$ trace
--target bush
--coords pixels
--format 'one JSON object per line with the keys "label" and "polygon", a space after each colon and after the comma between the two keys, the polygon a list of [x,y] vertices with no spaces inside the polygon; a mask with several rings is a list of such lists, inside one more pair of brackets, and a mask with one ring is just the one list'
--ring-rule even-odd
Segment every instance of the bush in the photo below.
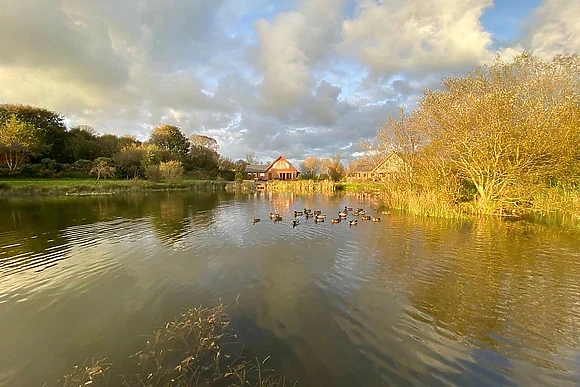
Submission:
{"label": "bush", "polygon": [[162,177],[167,183],[174,183],[179,181],[183,175],[184,171],[183,167],[181,163],[177,161],[169,161],[167,162],[162,162],[159,166],[159,170]]}
{"label": "bush", "polygon": [[146,179],[151,181],[156,182],[160,181],[162,178],[159,165],[149,164],[144,167],[145,175]]}
{"label": "bush", "polygon": [[59,164],[54,160],[49,158],[46,158],[42,159],[40,164],[37,166],[38,170],[38,176],[41,177],[55,177],[58,173],[60,169],[61,169]]}
{"label": "bush", "polygon": [[147,152],[144,148],[136,147],[130,147],[122,150],[113,157],[117,167],[117,177],[129,179],[139,177],[143,177],[144,173],[142,166],[143,161],[146,160]]}
{"label": "bush", "polygon": [[72,164],[66,164],[64,172],[68,177],[82,177],[80,178],[88,177],[93,166],[93,162],[89,160],[85,160],[81,159],[76,161]]}

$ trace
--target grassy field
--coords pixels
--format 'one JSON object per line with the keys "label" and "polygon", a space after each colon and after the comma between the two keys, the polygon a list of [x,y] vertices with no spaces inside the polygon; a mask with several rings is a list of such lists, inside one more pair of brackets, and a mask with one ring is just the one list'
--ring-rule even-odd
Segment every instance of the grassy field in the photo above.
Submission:
{"label": "grassy field", "polygon": [[183,180],[174,183],[158,182],[154,182],[143,180],[114,180],[109,179],[97,181],[94,179],[0,179],[0,195],[39,194],[99,194],[128,191],[153,190],[181,190],[202,188],[215,189],[224,189],[227,182],[221,181],[199,180]]}

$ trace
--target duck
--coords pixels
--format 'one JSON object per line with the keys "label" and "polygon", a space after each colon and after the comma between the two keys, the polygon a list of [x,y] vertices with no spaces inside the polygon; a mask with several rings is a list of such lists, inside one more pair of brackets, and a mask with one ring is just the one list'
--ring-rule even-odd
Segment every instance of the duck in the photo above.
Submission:
{"label": "duck", "polygon": [[253,218],[252,221],[253,224],[255,224],[259,222],[260,222],[260,218]]}
{"label": "duck", "polygon": [[282,219],[281,215],[278,214],[274,214],[274,217],[271,219],[276,222],[277,221],[281,221]]}
{"label": "duck", "polygon": [[297,226],[300,222],[299,220],[292,220],[292,226],[293,228]]}
{"label": "duck", "polygon": [[338,218],[332,218],[330,222],[330,223],[334,223],[336,224],[341,222],[341,218],[340,217]]}
{"label": "duck", "polygon": [[274,218],[281,216],[277,213],[274,213],[270,212],[269,214],[269,218],[272,219],[276,219]]}
{"label": "duck", "polygon": [[325,220],[325,218],[321,216],[316,216],[314,219],[315,223],[322,222],[326,221]]}
{"label": "duck", "polygon": [[348,211],[353,211],[353,208],[351,207],[345,207],[345,209],[348,213]]}
{"label": "duck", "polygon": [[379,217],[372,217],[372,221],[374,222],[378,222],[381,221],[381,218]]}
{"label": "duck", "polygon": [[383,213],[382,214],[386,215],[390,215],[392,213],[390,211],[386,210],[381,212]]}
{"label": "duck", "polygon": [[361,219],[364,220],[371,220],[371,216],[365,215],[363,215]]}
{"label": "duck", "polygon": [[296,211],[295,209],[294,214],[295,217],[304,215],[304,212],[302,211]]}
{"label": "duck", "polygon": [[344,212],[339,212],[338,215],[340,218],[346,218],[347,216],[348,215],[346,211],[342,211]]}
{"label": "duck", "polygon": [[321,210],[314,210],[314,215],[321,215]]}
{"label": "duck", "polygon": [[357,225],[358,222],[357,219],[353,219],[353,220],[348,221],[348,225],[350,226]]}

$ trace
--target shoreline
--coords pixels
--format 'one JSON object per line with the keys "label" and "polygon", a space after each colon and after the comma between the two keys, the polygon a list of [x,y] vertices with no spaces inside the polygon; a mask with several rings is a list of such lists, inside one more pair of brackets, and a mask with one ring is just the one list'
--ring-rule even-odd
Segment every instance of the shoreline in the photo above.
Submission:
{"label": "shoreline", "polygon": [[[483,214],[474,212],[470,202],[444,206],[435,201],[423,200],[412,192],[405,193],[405,200],[395,203],[390,197],[394,193],[379,183],[359,182],[361,183],[302,180],[294,181],[274,181],[266,184],[265,192],[290,192],[307,195],[316,193],[330,195],[344,193],[354,193],[374,197],[386,208],[400,210],[416,216],[461,219],[472,219],[484,216],[489,216],[510,221],[524,221],[536,223],[554,223],[571,226],[575,229],[580,229],[580,214],[572,208],[568,209],[548,206],[530,207],[520,213],[503,213]],[[144,180],[103,180],[99,181],[84,179],[16,179],[8,180],[0,179],[0,198],[50,196],[72,196],[76,197],[97,196],[104,196],[127,193],[194,191],[202,190],[249,193],[260,192],[257,188],[260,183],[252,180],[235,181],[215,180],[191,180],[185,179],[175,183],[155,182]]]}

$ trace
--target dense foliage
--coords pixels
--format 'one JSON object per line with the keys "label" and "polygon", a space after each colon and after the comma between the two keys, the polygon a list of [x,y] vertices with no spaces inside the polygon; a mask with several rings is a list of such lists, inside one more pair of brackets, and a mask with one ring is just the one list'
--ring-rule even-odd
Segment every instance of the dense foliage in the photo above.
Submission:
{"label": "dense foliage", "polygon": [[[197,133],[187,138],[179,127],[171,125],[164,125],[154,128],[148,141],[143,143],[130,136],[118,136],[114,134],[98,134],[91,126],[83,125],[67,128],[64,123],[64,117],[59,114],[43,108],[24,105],[2,104],[0,108],[0,176],[45,177],[84,177],[93,176],[97,179],[117,177],[123,179],[146,178],[156,181],[162,179],[160,164],[180,166],[177,170],[185,173],[194,178],[221,178],[233,180],[237,174],[241,175],[246,164],[241,160],[236,162],[219,155],[217,140]],[[170,179],[176,178],[172,174]]]}
{"label": "dense foliage", "polygon": [[551,189],[577,190],[580,177],[580,55],[556,56],[552,61],[543,61],[525,52],[507,63],[497,57],[493,64],[479,67],[467,75],[443,79],[441,89],[425,91],[415,111],[408,116],[402,110],[399,117],[389,119],[378,132],[375,147],[368,154],[371,159],[394,152],[402,156],[412,168],[390,179],[390,189],[418,193],[417,200],[438,196],[440,205],[447,206],[465,202],[470,203],[473,213],[514,213],[533,208],[535,199]]}

